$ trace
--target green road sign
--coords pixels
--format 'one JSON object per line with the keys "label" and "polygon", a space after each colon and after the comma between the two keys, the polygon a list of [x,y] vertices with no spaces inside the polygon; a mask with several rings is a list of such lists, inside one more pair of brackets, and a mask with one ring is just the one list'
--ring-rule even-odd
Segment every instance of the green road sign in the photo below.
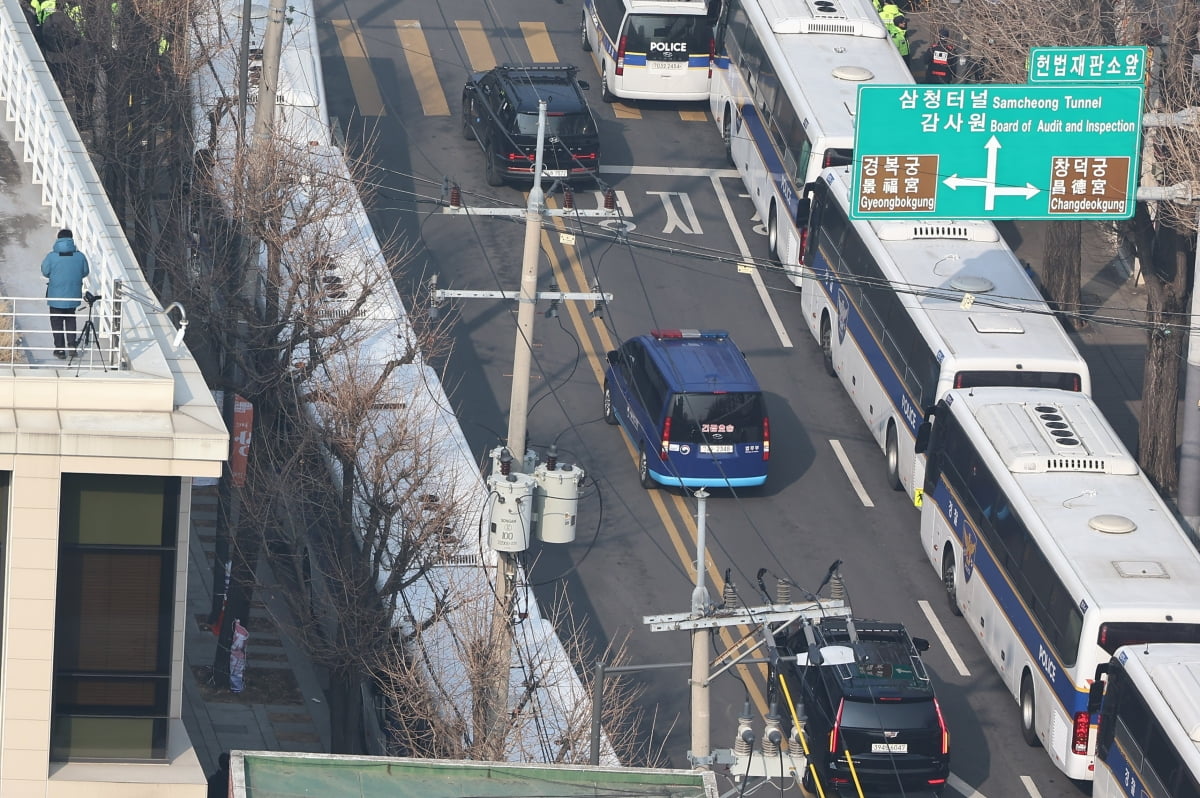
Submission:
{"label": "green road sign", "polygon": [[1028,80],[1029,84],[1098,83],[1129,83],[1144,84],[1148,57],[1148,48],[1139,46],[1123,47],[1050,47],[1032,48],[1028,64],[1029,70]]}
{"label": "green road sign", "polygon": [[1017,86],[981,84],[977,85],[859,86],[854,163],[852,217],[857,219],[934,218],[983,219],[1119,219],[1132,217],[1135,205],[1143,99],[1142,86]]}

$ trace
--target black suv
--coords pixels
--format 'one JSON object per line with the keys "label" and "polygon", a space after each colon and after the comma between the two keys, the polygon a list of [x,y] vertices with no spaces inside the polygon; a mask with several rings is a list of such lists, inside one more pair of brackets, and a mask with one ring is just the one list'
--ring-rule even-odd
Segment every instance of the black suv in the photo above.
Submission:
{"label": "black suv", "polygon": [[[865,792],[942,791],[949,774],[949,735],[930,680],[918,653],[929,648],[926,640],[910,637],[902,624],[829,617],[777,641],[782,658],[780,667],[793,700],[804,703],[796,709],[804,724],[810,756],[826,786],[853,793],[854,787],[848,757]],[[804,785],[813,792],[811,771],[806,769]]]}
{"label": "black suv", "polygon": [[462,130],[465,139],[478,141],[485,154],[485,175],[489,185],[500,186],[508,179],[521,179],[531,183],[536,160],[539,100],[547,99],[547,119],[543,157],[543,178],[568,179],[595,175],[599,168],[600,152],[597,126],[583,93],[588,85],[578,80],[575,66],[506,64],[487,71],[473,74],[464,87],[462,101]]}

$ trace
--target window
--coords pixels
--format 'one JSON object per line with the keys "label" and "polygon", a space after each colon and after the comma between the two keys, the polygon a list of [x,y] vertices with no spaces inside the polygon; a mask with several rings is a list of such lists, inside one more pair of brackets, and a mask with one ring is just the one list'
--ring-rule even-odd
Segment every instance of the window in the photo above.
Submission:
{"label": "window", "polygon": [[164,477],[64,474],[62,479],[51,746],[51,759],[162,759],[166,758],[179,493],[180,479]]}
{"label": "window", "polygon": [[732,443],[761,442],[765,414],[761,393],[680,393],[673,396],[671,415],[671,437],[673,441],[685,441],[695,443]]}

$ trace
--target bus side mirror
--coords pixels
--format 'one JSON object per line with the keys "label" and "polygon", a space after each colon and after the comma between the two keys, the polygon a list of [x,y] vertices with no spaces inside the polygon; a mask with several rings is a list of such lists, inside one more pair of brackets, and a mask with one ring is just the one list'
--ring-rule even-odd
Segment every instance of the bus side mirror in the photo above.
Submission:
{"label": "bus side mirror", "polygon": [[919,652],[924,652],[928,650],[930,646],[928,639],[913,636],[911,639],[915,648]]}
{"label": "bus side mirror", "polygon": [[916,454],[925,454],[927,450],[932,429],[932,425],[930,421],[926,420],[919,426],[916,437],[914,446]]}
{"label": "bus side mirror", "polygon": [[806,196],[798,200],[798,206],[795,218],[803,222],[807,220],[810,214],[811,202],[810,197]]}
{"label": "bus side mirror", "polygon": [[1107,682],[1105,678],[1109,670],[1109,663],[1105,662],[1097,666],[1095,676],[1089,690],[1087,709],[1089,715],[1095,714],[1100,711],[1105,693]]}

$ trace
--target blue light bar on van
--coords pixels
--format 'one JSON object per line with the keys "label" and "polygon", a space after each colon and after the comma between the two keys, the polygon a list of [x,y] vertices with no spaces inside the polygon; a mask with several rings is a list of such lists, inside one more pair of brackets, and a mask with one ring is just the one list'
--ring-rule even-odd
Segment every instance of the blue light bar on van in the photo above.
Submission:
{"label": "blue light bar on van", "polygon": [[669,330],[657,330],[651,330],[651,336],[658,340],[669,339],[708,339],[719,340],[728,338],[728,332],[721,330],[701,330],[691,329]]}

